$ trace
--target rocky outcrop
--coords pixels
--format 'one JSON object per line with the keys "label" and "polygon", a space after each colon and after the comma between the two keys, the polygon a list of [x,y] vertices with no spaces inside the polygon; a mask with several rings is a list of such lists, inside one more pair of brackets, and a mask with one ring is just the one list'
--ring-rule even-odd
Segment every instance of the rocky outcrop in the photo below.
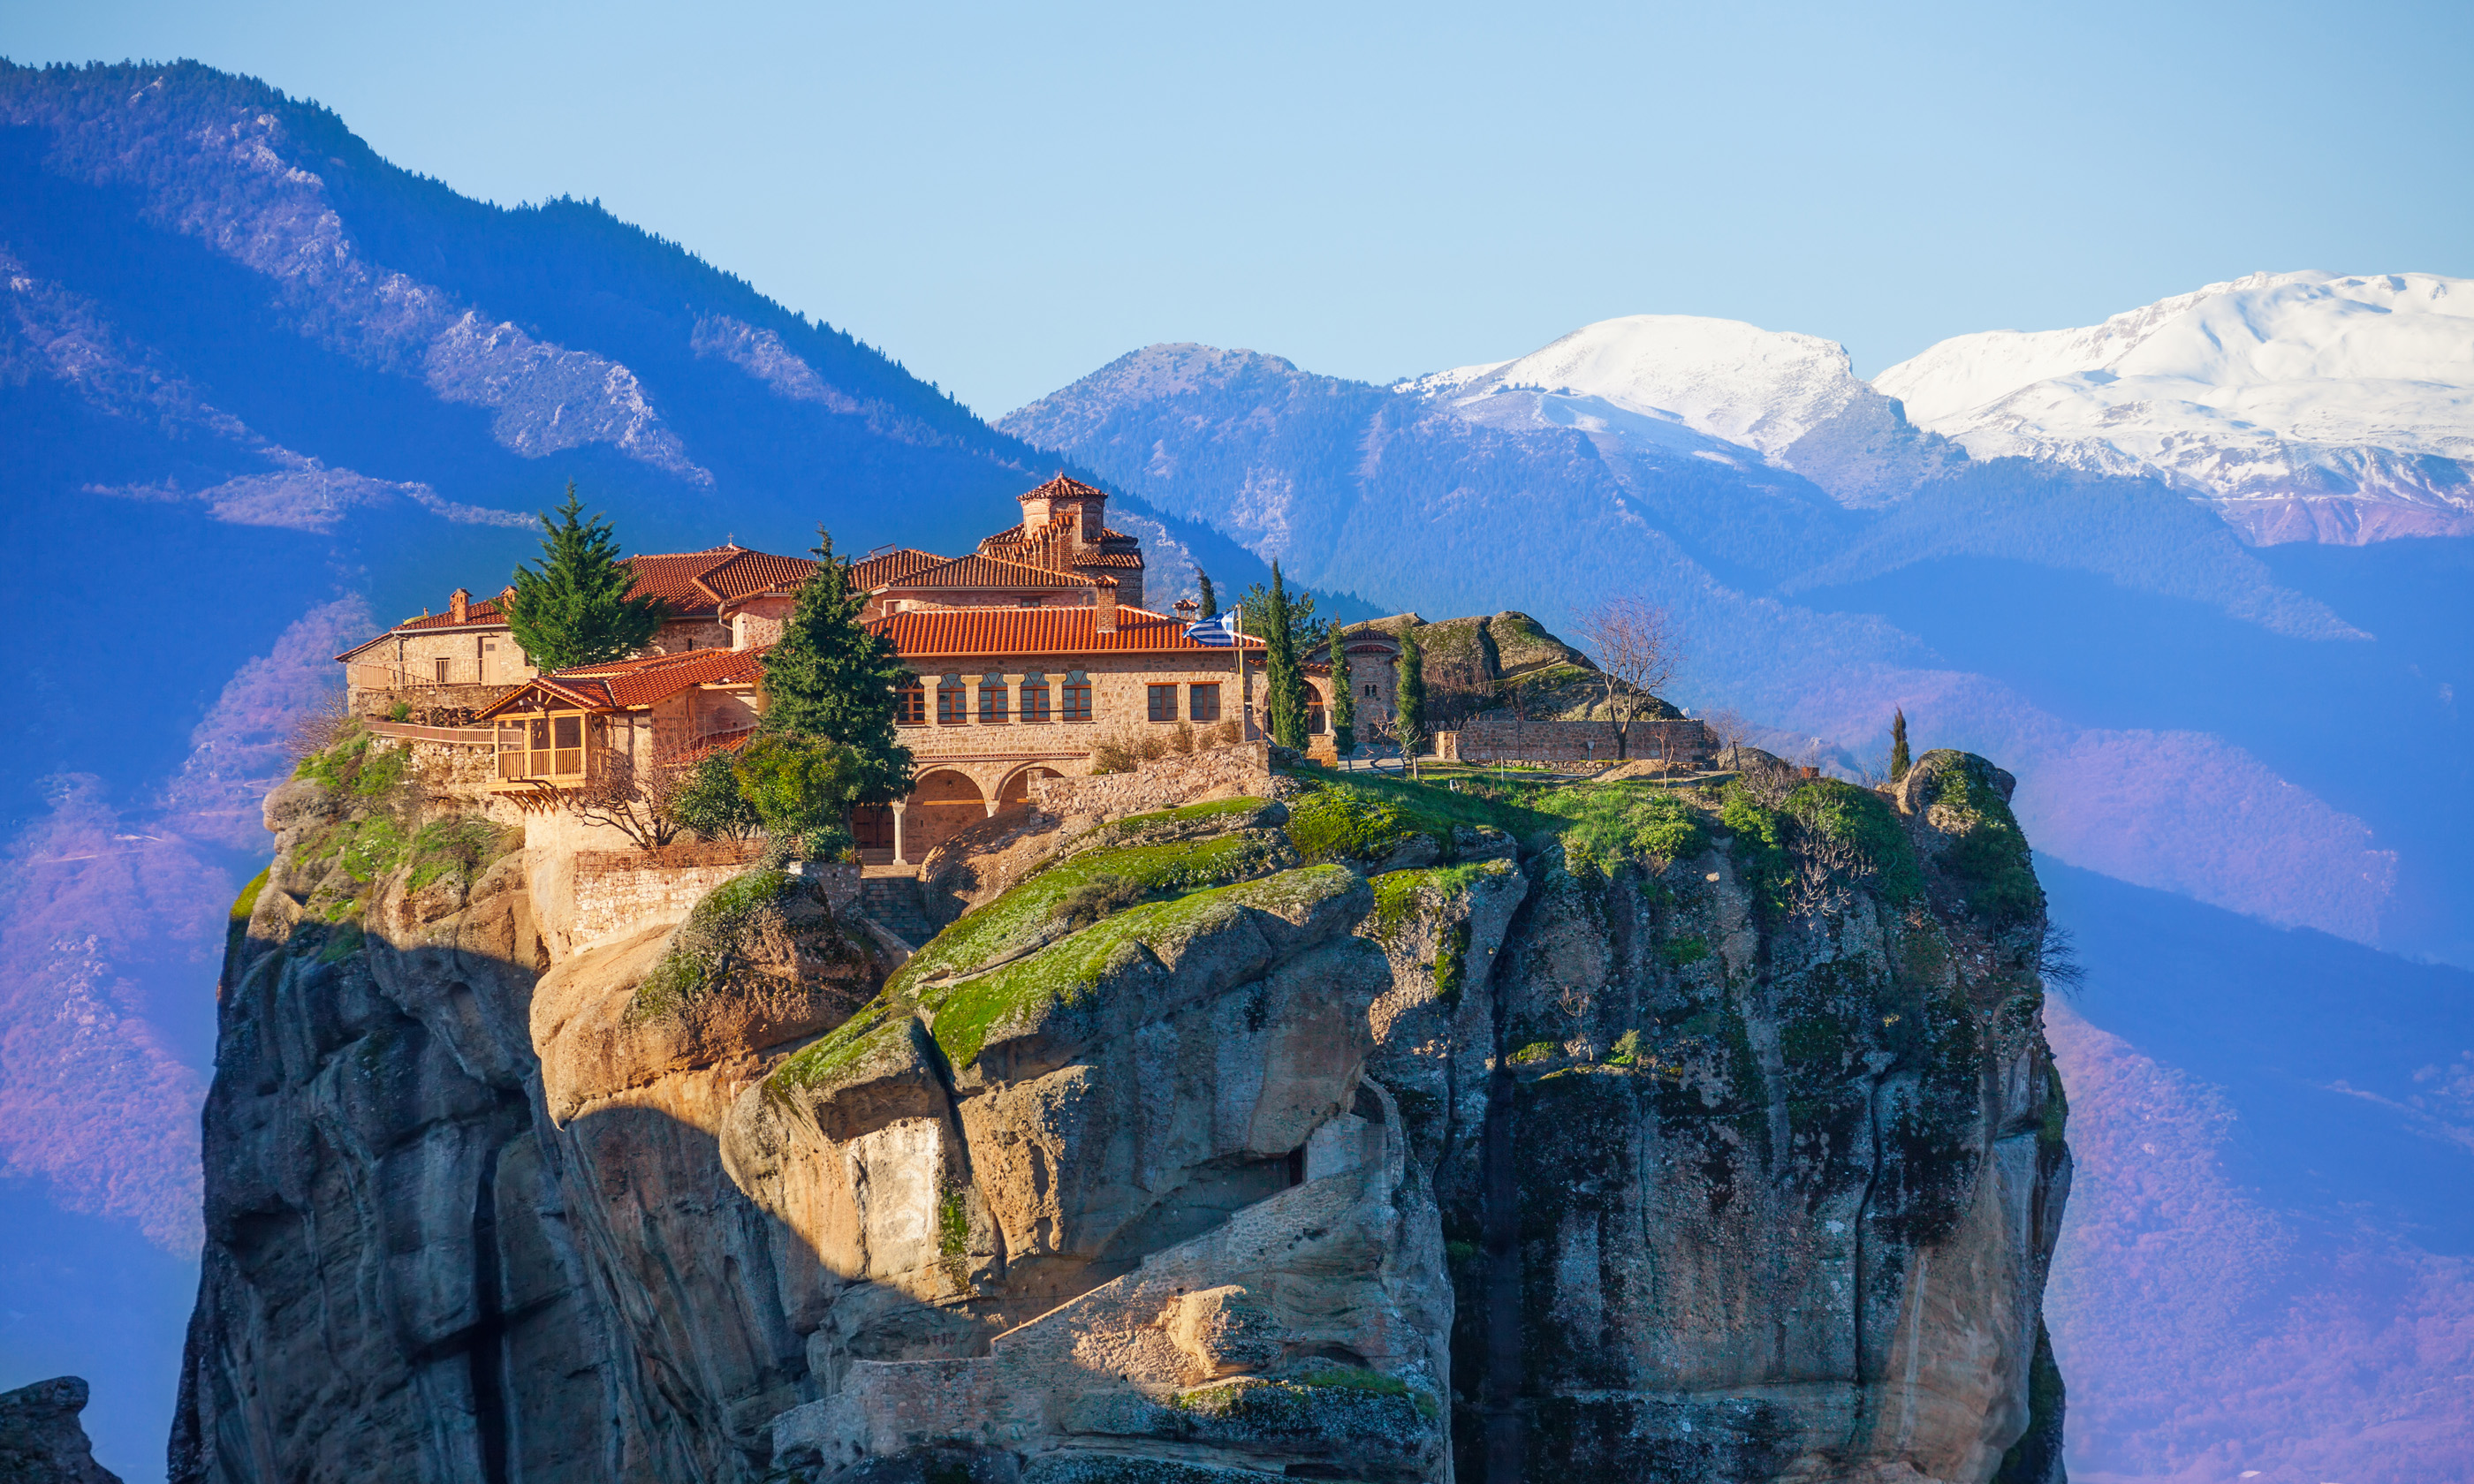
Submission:
{"label": "rocky outcrop", "polygon": [[0,1394],[0,1480],[8,1484],[120,1484],[119,1478],[94,1462],[79,1415],[88,1401],[88,1383],[77,1376],[61,1376]]}
{"label": "rocky outcrop", "polygon": [[2001,772],[1961,754],[1927,754],[1894,795],[1758,771],[1721,794],[1502,785],[1490,795],[1269,769],[1255,754],[1252,793],[1192,800],[1143,813],[1033,811],[939,863],[959,916],[905,959],[793,873],[748,872],[674,922],[558,958],[519,852],[460,874],[319,865],[370,807],[314,778],[269,800],[279,857],[231,973],[209,1131],[209,1246],[175,1463],[179,1478],[1194,1481],[1252,1478],[1731,1480],[2053,1478],[2060,1388],[2039,1328],[2039,1295],[2069,1180],[2060,1098],[2038,1020],[2042,904]]}

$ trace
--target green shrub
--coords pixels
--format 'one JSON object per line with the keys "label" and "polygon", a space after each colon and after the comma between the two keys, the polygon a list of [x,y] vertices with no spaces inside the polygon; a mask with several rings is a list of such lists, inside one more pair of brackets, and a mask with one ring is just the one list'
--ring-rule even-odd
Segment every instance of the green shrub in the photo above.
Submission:
{"label": "green shrub", "polygon": [[1901,905],[1921,894],[1924,880],[1908,835],[1892,803],[1876,792],[1838,779],[1823,778],[1804,782],[1788,796],[1784,807],[1803,828],[1850,848],[1862,860],[1884,900]]}
{"label": "green shrub", "polygon": [[1524,1045],[1511,1053],[1508,1059],[1511,1063],[1525,1065],[1542,1063],[1561,1056],[1563,1049],[1560,1043],[1549,1041],[1537,1041]]}
{"label": "green shrub", "polygon": [[837,858],[851,847],[844,819],[868,780],[865,760],[854,750],[835,742],[786,733],[766,733],[753,739],[740,749],[731,768],[742,797],[761,820],[767,835],[778,842],[794,842],[813,858]]}
{"label": "green shrub", "polygon": [[763,819],[741,791],[734,766],[736,759],[730,752],[715,751],[686,772],[668,804],[668,816],[674,824],[695,834],[699,840],[744,839],[763,826]]}
{"label": "green shrub", "polygon": [[416,832],[405,855],[414,868],[408,886],[415,892],[449,874],[456,875],[468,889],[482,868],[515,847],[509,832],[481,816],[462,815],[435,822]]}
{"label": "green shrub", "polygon": [[1988,780],[1976,778],[1973,764],[1946,767],[1940,774],[1933,804],[1943,811],[1946,822],[1956,826],[1956,837],[1942,857],[1945,870],[1960,882],[1971,909],[1998,922],[2023,922],[2041,908],[2044,897],[2033,874],[2031,850],[2011,810]]}
{"label": "green shrub", "polygon": [[1079,929],[1113,913],[1142,901],[1149,893],[1142,884],[1126,876],[1104,872],[1084,881],[1056,900],[1054,919],[1071,928]]}

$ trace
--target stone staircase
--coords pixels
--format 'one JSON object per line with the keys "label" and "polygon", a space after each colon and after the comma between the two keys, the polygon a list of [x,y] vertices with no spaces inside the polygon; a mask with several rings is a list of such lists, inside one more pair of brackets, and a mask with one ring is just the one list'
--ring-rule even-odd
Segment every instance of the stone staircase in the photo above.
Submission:
{"label": "stone staircase", "polygon": [[860,911],[875,922],[916,949],[924,945],[936,931],[925,914],[916,876],[905,872],[869,870],[861,882]]}

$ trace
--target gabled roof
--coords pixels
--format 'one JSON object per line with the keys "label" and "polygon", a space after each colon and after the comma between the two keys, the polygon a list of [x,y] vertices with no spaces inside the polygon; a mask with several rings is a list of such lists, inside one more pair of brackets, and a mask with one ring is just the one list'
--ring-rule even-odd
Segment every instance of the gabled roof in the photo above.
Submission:
{"label": "gabled roof", "polygon": [[478,714],[485,719],[500,713],[529,690],[539,688],[546,696],[585,709],[603,712],[645,708],[694,686],[755,684],[762,676],[762,657],[769,645],[743,649],[704,649],[571,668],[545,675],[508,691]]}
{"label": "gabled roof", "polygon": [[385,639],[409,634],[470,633],[503,631],[508,627],[506,618],[499,610],[497,600],[494,598],[470,602],[467,619],[461,623],[455,622],[449,611],[407,619],[334,657],[338,660],[349,660]]}
{"label": "gabled roof", "polygon": [[939,562],[886,585],[895,588],[1051,589],[1098,587],[1099,583],[1094,579],[995,557],[975,555]]}
{"label": "gabled roof", "polygon": [[638,555],[623,560],[638,574],[630,597],[662,597],[673,615],[693,616],[716,612],[727,603],[772,589],[795,587],[815,571],[819,563],[812,560],[760,552],[729,543],[719,547],[690,553]]}
{"label": "gabled roof", "polygon": [[1021,502],[1035,499],[1107,499],[1105,491],[1060,472],[1050,480],[1017,497]]}
{"label": "gabled roof", "polygon": [[848,570],[847,586],[851,591],[871,592],[931,567],[944,563],[949,560],[934,553],[910,548],[897,548],[852,562]]}
{"label": "gabled roof", "polygon": [[[1186,622],[1176,617],[1120,605],[1114,633],[1099,633],[1097,607],[920,609],[887,615],[868,627],[891,636],[901,658],[923,659],[1128,653],[1229,654],[1226,646],[1205,646],[1185,636]],[[1262,641],[1247,637],[1246,647],[1259,650]]]}

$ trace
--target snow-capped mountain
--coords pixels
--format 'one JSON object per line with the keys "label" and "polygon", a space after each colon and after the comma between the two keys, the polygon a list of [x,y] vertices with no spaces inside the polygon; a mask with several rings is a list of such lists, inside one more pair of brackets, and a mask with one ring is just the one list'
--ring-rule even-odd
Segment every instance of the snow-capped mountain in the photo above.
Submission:
{"label": "snow-capped mountain", "polygon": [[1845,504],[1862,507],[1893,500],[1949,462],[1954,451],[1907,425],[1895,403],[1855,374],[1845,347],[1816,336],[1766,330],[1739,321],[1677,315],[1635,315],[1594,323],[1513,361],[1461,368],[1395,384],[1395,393],[1442,401],[1470,420],[1506,430],[1553,425],[1679,450],[1737,467],[1764,463],[1805,475]]}
{"label": "snow-capped mountain", "polygon": [[2394,536],[2474,533],[2474,280],[2421,274],[2354,276],[2306,272],[2249,275],[2115,316],[2095,326],[2041,332],[1995,331],[1952,338],[1880,374],[1872,385],[1902,402],[1914,424],[1955,440],[1977,458],[2016,455],[2096,471],[2154,475],[2212,504],[2250,541],[2364,541]]}

